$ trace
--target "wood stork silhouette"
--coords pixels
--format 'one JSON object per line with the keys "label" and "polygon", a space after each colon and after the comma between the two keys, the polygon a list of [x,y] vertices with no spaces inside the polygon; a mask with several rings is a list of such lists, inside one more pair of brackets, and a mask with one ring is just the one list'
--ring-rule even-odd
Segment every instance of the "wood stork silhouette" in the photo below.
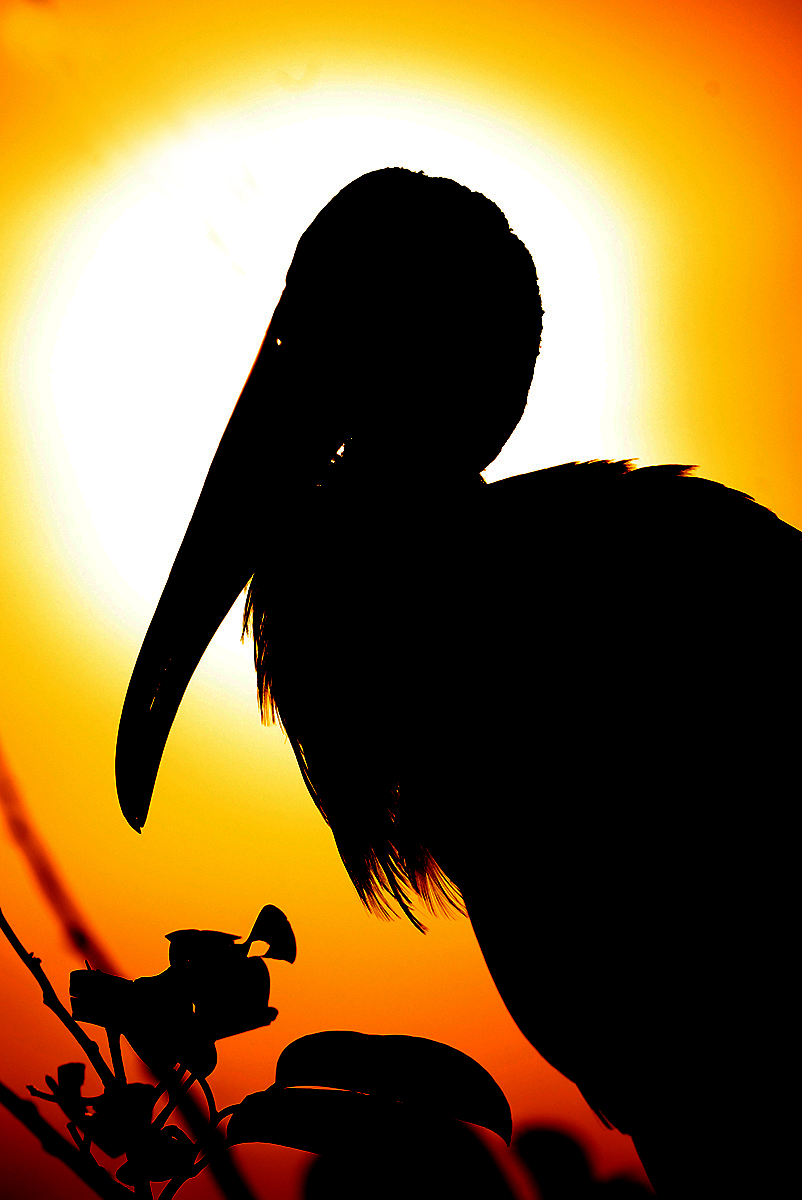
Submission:
{"label": "wood stork silhouette", "polygon": [[398,904],[416,921],[412,900],[464,904],[499,993],[526,1037],[608,1123],[630,1134],[660,1196],[781,1194],[794,1170],[784,1097],[790,1074],[792,801],[798,792],[801,534],[746,496],[671,465],[634,469],[626,462],[569,463],[487,485],[481,477],[522,416],[539,347],[542,311],[532,258],[491,201],[449,180],[388,168],[351,182],[321,211],[299,242],[278,307],[221,442],[136,663],[118,731],[117,782],[122,812],[137,831],[145,821],[162,751],[183,693],[216,628],[245,587],[263,715],[280,720],[359,895],[372,908]]}

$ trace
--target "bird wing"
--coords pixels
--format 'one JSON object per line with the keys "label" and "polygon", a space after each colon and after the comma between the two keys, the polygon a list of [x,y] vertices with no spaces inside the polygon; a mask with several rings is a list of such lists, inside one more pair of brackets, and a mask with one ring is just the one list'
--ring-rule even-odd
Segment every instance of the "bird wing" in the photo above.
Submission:
{"label": "bird wing", "polygon": [[[786,999],[792,848],[791,813],[797,793],[795,735],[799,720],[801,534],[748,497],[671,465],[634,470],[628,463],[568,464],[496,483],[487,489],[487,636],[482,646],[483,672],[496,743],[474,778],[480,837],[464,833],[451,863],[493,977],[509,1009],[531,1042],[622,1130],[638,1129],[645,1107],[690,1112],[700,1069],[743,1101],[743,1089],[768,1087],[790,1023]],[[731,1031],[757,1022],[774,1047],[747,1068]]]}

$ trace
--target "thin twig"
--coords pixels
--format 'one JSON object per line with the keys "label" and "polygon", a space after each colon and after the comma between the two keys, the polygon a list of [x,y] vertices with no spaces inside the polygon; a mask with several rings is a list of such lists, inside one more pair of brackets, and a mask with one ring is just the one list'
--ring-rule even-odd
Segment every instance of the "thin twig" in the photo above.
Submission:
{"label": "thin twig", "polygon": [[177,1177],[170,1181],[160,1194],[159,1200],[171,1200],[180,1188],[187,1180],[191,1176],[186,1176],[179,1179]]}
{"label": "thin twig", "polygon": [[107,1029],[107,1037],[112,1063],[113,1072],[118,1083],[122,1084],[126,1084],[126,1074],[122,1055],[121,1044],[121,1035],[119,1031],[111,1031]]}
{"label": "thin twig", "polygon": [[111,956],[100,943],[68,890],[45,844],[37,831],[24,803],[22,795],[3,756],[3,748],[0,744],[0,808],[6,819],[10,836],[30,868],[45,899],[58,922],[73,951],[83,960],[88,959],[93,968],[115,975],[121,974]]}
{"label": "thin twig", "polygon": [[204,1169],[209,1165],[209,1160],[208,1156],[203,1156],[195,1165],[181,1177],[174,1177],[163,1190],[159,1197],[159,1200],[171,1200],[183,1184],[192,1178],[195,1178]]}
{"label": "thin twig", "polygon": [[239,1104],[233,1104],[216,1113],[216,1123],[218,1124],[226,1117],[232,1115],[235,1109],[239,1107]]}
{"label": "thin twig", "polygon": [[[178,1106],[196,1139],[202,1139],[209,1155],[209,1168],[227,1200],[256,1200],[231,1157],[224,1137],[208,1122],[190,1094],[184,1092]],[[0,928],[25,965],[35,977],[41,988],[45,1005],[51,1009],[78,1041],[106,1087],[116,1085],[117,1080],[100,1052],[98,1045],[88,1037],[60,1002],[38,959],[26,951],[0,910]],[[131,1192],[123,1188],[124,1194],[130,1198]],[[71,1151],[72,1147],[62,1139]]]}
{"label": "thin twig", "polygon": [[185,1119],[196,1141],[208,1157],[208,1165],[221,1190],[228,1200],[255,1200],[254,1196],[238,1169],[231,1156],[224,1135],[210,1123],[190,1093],[182,1095],[179,1105],[179,1110]]}
{"label": "thin twig", "polygon": [[[177,1108],[186,1121],[198,1147],[206,1155],[209,1168],[224,1196],[229,1200],[256,1200],[233,1160],[224,1136],[207,1118],[189,1091],[184,1089],[180,1082],[185,1069],[171,1071],[166,1080],[171,1101],[180,1092]],[[160,1121],[164,1114],[159,1114]]]}
{"label": "thin twig", "polygon": [[107,1200],[130,1200],[131,1192],[111,1177],[96,1161],[92,1156],[76,1148],[44,1119],[32,1101],[25,1100],[0,1082],[0,1101],[39,1141],[45,1151],[63,1162],[97,1194]]}
{"label": "thin twig", "polygon": [[182,1102],[185,1096],[195,1079],[194,1075],[190,1074],[187,1080],[176,1089],[174,1090],[168,1086],[168,1102],[156,1118],[151,1122],[154,1128],[161,1128],[172,1113]]}
{"label": "thin twig", "polygon": [[67,1125],[67,1129],[75,1144],[80,1151],[87,1152],[88,1148],[88,1142],[86,1138],[81,1136],[75,1121],[68,1121]]}
{"label": "thin twig", "polygon": [[59,1000],[41,965],[41,961],[27,951],[19,940],[0,909],[0,928],[24,964],[33,975],[42,990],[43,1002],[58,1017],[82,1048],[106,1087],[115,1085],[116,1080],[113,1072],[104,1059],[97,1044],[88,1037]]}
{"label": "thin twig", "polygon": [[209,1112],[209,1121],[211,1125],[216,1126],[219,1120],[217,1113],[216,1103],[210,1086],[207,1079],[200,1075],[198,1082],[205,1096]]}

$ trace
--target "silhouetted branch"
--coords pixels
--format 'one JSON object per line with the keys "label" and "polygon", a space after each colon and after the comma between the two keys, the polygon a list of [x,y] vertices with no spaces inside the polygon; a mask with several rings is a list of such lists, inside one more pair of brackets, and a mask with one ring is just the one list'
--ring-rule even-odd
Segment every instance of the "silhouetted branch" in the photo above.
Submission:
{"label": "silhouetted branch", "polygon": [[187,1179],[177,1179],[168,1183],[160,1195],[158,1200],[172,1200],[176,1193],[186,1180]]}
{"label": "silhouetted branch", "polygon": [[107,1036],[114,1074],[116,1079],[121,1083],[126,1083],[126,1074],[122,1055],[121,1044],[121,1036],[119,1032],[111,1032],[107,1030]]}
{"label": "silhouetted branch", "polygon": [[70,895],[26,811],[21,794],[6,762],[0,744],[0,807],[3,811],[11,837],[29,866],[49,906],[55,915],[72,948],[82,960],[86,959],[93,967],[115,975],[121,974],[111,957],[90,930],[88,924]]}
{"label": "silhouetted branch", "polygon": [[[180,1081],[184,1071],[174,1069],[161,1083],[168,1090],[170,1112],[177,1108],[187,1123],[199,1150],[203,1152],[209,1168],[224,1196],[229,1200],[256,1200],[231,1157],[224,1135],[215,1127],[223,1115],[216,1112],[214,1122],[210,1122],[188,1089],[194,1081],[191,1077],[185,1085]],[[205,1080],[197,1079],[206,1094],[208,1087]]]}
{"label": "silhouetted branch", "polygon": [[211,1126],[191,1096],[187,1094],[181,1099],[179,1110],[187,1122],[199,1148],[203,1150],[208,1159],[209,1168],[227,1200],[256,1200],[232,1159],[224,1137],[217,1129]]}
{"label": "silhouetted branch", "polygon": [[[191,1095],[181,1089],[180,1078],[174,1073],[166,1083],[171,1095],[179,1094],[178,1107],[190,1127],[193,1135],[208,1156],[210,1169],[227,1200],[256,1200],[230,1157],[224,1137],[209,1123]],[[119,1082],[103,1057],[97,1044],[90,1039],[59,1000],[38,959],[26,950],[0,910],[0,928],[24,964],[34,976],[42,991],[44,1001],[75,1038],[94,1067],[105,1087],[114,1086]],[[124,1193],[130,1197],[131,1192],[123,1188]],[[152,1194],[148,1184],[148,1198]]]}
{"label": "silhouetted branch", "polygon": [[209,1121],[211,1125],[216,1126],[219,1122],[220,1118],[218,1114],[213,1094],[207,1080],[201,1076],[198,1081],[206,1099],[209,1112]]}
{"label": "silhouetted branch", "polygon": [[195,1076],[190,1074],[185,1082],[179,1084],[177,1088],[172,1086],[172,1080],[168,1082],[168,1102],[153,1123],[154,1128],[162,1128],[176,1108],[181,1106],[185,1099],[190,1088],[195,1080]]}
{"label": "silhouetted branch", "polygon": [[111,1177],[91,1156],[76,1148],[43,1118],[33,1102],[23,1099],[0,1082],[0,1103],[36,1137],[46,1152],[62,1161],[94,1191],[106,1200],[130,1200],[131,1192]]}
{"label": "silhouetted branch", "polygon": [[116,1082],[114,1074],[100,1052],[98,1045],[90,1039],[61,1003],[41,966],[41,961],[25,949],[0,910],[0,928],[22,961],[33,975],[42,990],[43,1002],[58,1018],[65,1026],[83,1049],[96,1071],[104,1086],[113,1086]]}

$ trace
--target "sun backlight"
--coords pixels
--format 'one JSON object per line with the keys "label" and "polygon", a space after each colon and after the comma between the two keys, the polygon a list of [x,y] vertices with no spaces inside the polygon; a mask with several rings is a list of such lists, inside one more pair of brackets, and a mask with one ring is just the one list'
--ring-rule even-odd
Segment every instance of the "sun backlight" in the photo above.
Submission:
{"label": "sun backlight", "polygon": [[[598,262],[599,242],[592,237],[600,216],[570,205],[549,184],[555,163],[534,153],[505,155],[469,135],[428,120],[327,110],[287,124],[270,124],[259,114],[206,123],[190,136],[149,147],[128,177],[117,181],[107,211],[98,203],[66,240],[76,284],[50,334],[52,404],[69,461],[106,562],[95,562],[93,570],[108,574],[109,564],[150,607],[160,592],[221,433],[263,336],[300,234],[327,200],[354,177],[381,166],[396,165],[452,177],[495,200],[532,253],[538,269],[545,311],[543,343],[527,414],[510,444],[487,473],[490,479],[559,461],[603,454],[600,419],[608,393],[616,394],[616,381],[608,378],[607,340],[620,344],[603,285],[610,266]],[[81,574],[87,578],[85,547],[81,551]]]}

